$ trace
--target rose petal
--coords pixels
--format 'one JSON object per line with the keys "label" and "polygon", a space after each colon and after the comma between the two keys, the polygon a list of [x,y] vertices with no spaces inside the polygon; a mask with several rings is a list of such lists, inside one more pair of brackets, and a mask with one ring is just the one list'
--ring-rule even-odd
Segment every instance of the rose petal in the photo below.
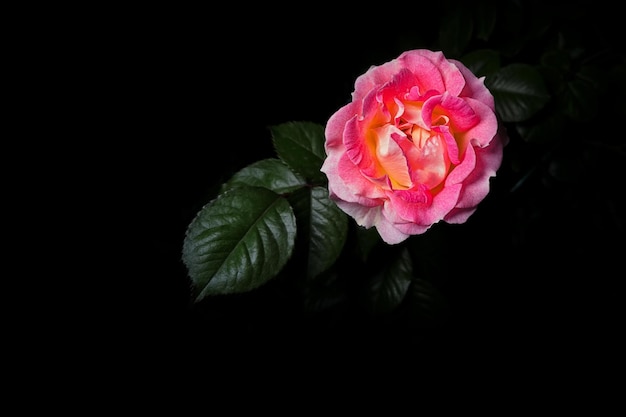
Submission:
{"label": "rose petal", "polygon": [[495,104],[493,96],[484,84],[485,77],[478,78],[461,62],[450,58],[450,62],[454,63],[465,79],[465,84],[462,91],[458,95],[462,97],[470,97],[485,104],[493,111],[495,111]]}
{"label": "rose petal", "polygon": [[359,203],[369,208],[383,203],[377,200],[386,196],[380,188],[375,186],[362,175],[358,167],[354,166],[345,153],[333,152],[326,158],[320,170],[325,173],[328,179],[328,185],[337,198],[349,202]]}
{"label": "rose petal", "polygon": [[402,61],[395,59],[378,66],[372,66],[363,74],[356,79],[355,84],[355,89],[352,95],[353,102],[361,101],[370,91],[377,88],[391,80],[396,73],[403,69]]}
{"label": "rose petal", "polygon": [[466,82],[464,77],[457,66],[449,60],[446,59],[442,52],[436,51],[437,52],[422,49],[403,52],[398,59],[404,61],[405,65],[412,71],[419,80],[424,92],[432,89],[442,93],[446,90],[451,94],[456,96],[460,94],[464,87]]}
{"label": "rose petal", "polygon": [[339,208],[354,219],[357,224],[366,228],[370,228],[373,226],[377,225],[382,217],[381,212],[383,206],[382,205],[371,207],[366,207],[356,203],[352,203],[341,200],[337,200],[336,203]]}
{"label": "rose petal", "polygon": [[446,179],[445,184],[447,186],[460,183],[466,180],[468,176],[472,173],[476,166],[476,156],[474,148],[472,146],[468,146],[463,156],[461,163],[453,168],[448,175]]}
{"label": "rose petal", "polygon": [[413,141],[410,146],[403,144],[403,147],[409,161],[409,170],[413,184],[422,184],[428,189],[433,189],[440,185],[444,180],[447,174],[450,163],[446,147],[439,136],[431,136],[425,137],[429,132],[420,131],[424,134],[419,137],[413,136]]}
{"label": "rose petal", "polygon": [[487,148],[469,147],[472,151],[470,155],[475,153],[474,157],[475,165],[463,182],[463,189],[456,207],[462,208],[475,207],[486,197],[490,189],[490,183],[489,178],[496,175],[496,172],[500,165],[502,160],[502,142],[499,140],[493,140]]}
{"label": "rose petal", "polygon": [[338,110],[328,120],[325,127],[325,149],[328,154],[328,147],[343,146],[343,134],[346,124],[351,118],[355,118],[358,113],[354,103],[349,103]]}
{"label": "rose petal", "polygon": [[482,147],[487,146],[497,133],[498,125],[497,119],[495,115],[486,104],[471,98],[466,98],[465,100],[472,108],[478,119],[478,123],[465,132],[460,135],[464,143],[468,143],[470,140],[474,140],[477,145]]}
{"label": "rose petal", "polygon": [[397,142],[405,137],[404,133],[393,125],[387,125],[375,130],[377,137],[377,143],[376,154],[377,160],[389,178],[394,189],[405,189],[411,187],[411,179],[408,168],[406,157],[402,149]]}
{"label": "rose petal", "polygon": [[419,225],[426,226],[430,225],[443,219],[447,213],[455,207],[461,188],[461,184],[456,184],[444,188],[437,194],[423,202],[423,196],[420,191],[409,192],[405,191],[388,192],[387,194],[391,204],[388,209],[393,211],[402,219],[407,222],[411,222]]}

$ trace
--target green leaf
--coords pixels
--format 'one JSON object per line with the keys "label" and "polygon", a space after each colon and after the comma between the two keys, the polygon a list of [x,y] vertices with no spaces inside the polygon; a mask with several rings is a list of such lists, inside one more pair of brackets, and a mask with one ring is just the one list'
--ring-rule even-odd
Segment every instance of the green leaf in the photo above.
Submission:
{"label": "green leaf", "polygon": [[563,95],[559,96],[559,101],[562,107],[562,111],[573,120],[578,121],[588,121],[594,118],[596,115],[599,103],[595,85],[586,79],[577,78],[567,83],[567,87]]}
{"label": "green leaf", "polygon": [[493,95],[495,100],[496,110],[504,122],[520,122],[528,119],[538,112],[548,103],[550,96],[547,90],[543,79],[538,71],[533,67],[527,64],[515,63],[502,68],[491,77],[486,78],[485,83]]}
{"label": "green leaf", "polygon": [[262,285],[279,273],[291,255],[295,241],[296,229],[296,221],[291,207],[286,199],[267,189],[256,187],[242,186],[230,190],[220,195],[203,207],[188,227],[184,241],[182,259],[197,294],[196,303],[209,295],[239,293],[249,291]]}
{"label": "green leaf", "polygon": [[313,313],[318,313],[334,307],[346,301],[347,297],[346,283],[342,280],[336,270],[331,269],[325,272],[317,279],[307,281],[303,287],[302,295],[303,297],[303,307],[306,312]]}
{"label": "green leaf", "polygon": [[299,234],[299,238],[304,239],[307,247],[307,278],[314,278],[332,266],[339,256],[346,241],[348,226],[348,219],[346,214],[338,208],[336,204],[329,198],[328,190],[324,187],[317,187],[300,189],[288,197],[296,216]]}
{"label": "green leaf", "polygon": [[352,223],[355,225],[356,241],[356,245],[355,250],[361,260],[365,263],[368,259],[370,254],[374,248],[382,242],[380,235],[375,227],[372,227],[368,229],[364,227],[356,225],[356,223]]}
{"label": "green leaf", "polygon": [[273,141],[274,147],[279,158],[283,161],[295,172],[299,173],[308,180],[316,184],[325,184],[326,178],[320,169],[326,157],[324,146],[325,140],[324,126],[311,122],[288,122],[282,124],[270,127]]}
{"label": "green leaf", "polygon": [[230,180],[222,185],[222,192],[239,185],[243,185],[256,186],[266,188],[280,194],[287,193],[302,187],[306,184],[305,180],[298,174],[294,172],[280,160],[276,158],[270,158],[255,162],[243,168],[232,176]]}
{"label": "green leaf", "polygon": [[554,143],[563,138],[563,133],[568,122],[563,114],[553,113],[544,118],[538,120],[533,123],[523,124],[516,125],[516,129],[520,136],[528,143],[547,144]]}
{"label": "green leaf", "polygon": [[482,49],[480,50],[476,50],[464,55],[460,60],[465,65],[472,71],[472,73],[479,77],[484,76],[490,76],[497,72],[500,67],[500,55],[497,51],[488,49]]}
{"label": "green leaf", "polygon": [[395,255],[390,264],[381,271],[373,276],[369,283],[368,290],[368,295],[369,306],[373,314],[381,314],[388,313],[395,309],[403,300],[412,281],[413,265],[408,249],[405,247]]}
{"label": "green leaf", "polygon": [[414,262],[414,274],[417,276],[427,276],[431,279],[444,279],[449,273],[450,263],[448,262],[449,256],[449,248],[454,238],[450,236],[450,226],[444,223],[437,223],[429,230],[427,234],[417,235],[408,240],[406,245],[412,255]]}
{"label": "green leaf", "polygon": [[415,322],[424,325],[429,324],[433,325],[443,322],[448,318],[450,311],[450,307],[447,299],[432,283],[424,279],[414,279],[411,284],[407,292],[406,300],[407,311],[410,311],[412,317]]}
{"label": "green leaf", "polygon": [[541,57],[541,64],[546,67],[555,69],[561,72],[567,72],[571,66],[571,60],[568,53],[566,51],[554,49],[552,49],[543,53]]}

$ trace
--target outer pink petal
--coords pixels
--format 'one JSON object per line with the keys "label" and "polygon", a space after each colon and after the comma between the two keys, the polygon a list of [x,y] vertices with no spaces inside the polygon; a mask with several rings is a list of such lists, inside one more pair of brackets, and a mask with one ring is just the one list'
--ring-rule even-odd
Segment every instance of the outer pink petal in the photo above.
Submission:
{"label": "outer pink petal", "polygon": [[371,177],[377,177],[377,166],[373,156],[365,143],[365,135],[362,130],[361,125],[357,120],[357,118],[351,118],[346,124],[343,138],[346,154],[353,164],[357,165],[362,172]]}
{"label": "outer pink petal", "polygon": [[489,178],[495,176],[502,160],[502,142],[499,137],[496,137],[487,148],[475,148],[469,147],[468,152],[471,148],[475,153],[475,168],[463,182],[463,189],[457,204],[457,208],[471,208],[477,206],[487,195],[490,189],[490,182]]}
{"label": "outer pink petal", "polygon": [[408,235],[413,235],[425,233],[432,225],[425,226],[412,223],[395,223],[396,228],[401,232]]}
{"label": "outer pink petal", "polygon": [[414,223],[408,222],[404,219],[400,218],[397,213],[392,207],[391,203],[386,202],[382,212],[385,218],[394,225],[401,232],[408,235],[419,234],[424,233],[432,225],[421,225]]}
{"label": "outer pink petal", "polygon": [[467,180],[467,178],[476,168],[476,158],[475,149],[471,146],[467,146],[462,160],[460,164],[455,167],[448,175],[445,182],[445,186],[448,186],[461,183]]}
{"label": "outer pink petal", "polygon": [[392,244],[400,243],[410,236],[410,233],[403,232],[399,227],[404,221],[398,217],[396,213],[390,208],[391,204],[390,201],[386,201],[382,208],[380,217],[376,225],[377,230],[385,242]]}
{"label": "outer pink petal", "polygon": [[382,93],[383,103],[390,100],[393,101],[397,97],[407,94],[411,89],[415,87],[415,83],[418,81],[416,75],[406,68],[403,68],[397,72],[389,82],[383,85]]}
{"label": "outer pink petal", "polygon": [[385,192],[363,175],[358,167],[354,165],[347,155],[342,155],[338,162],[338,169],[339,177],[347,186],[351,194],[368,199],[379,199],[385,197]]}
{"label": "outer pink petal", "polygon": [[400,243],[408,238],[409,236],[408,234],[404,233],[396,227],[396,225],[384,219],[380,221],[375,225],[379,234],[384,241],[389,244],[396,244]]}
{"label": "outer pink petal", "polygon": [[461,135],[467,144],[471,140],[475,140],[478,145],[482,147],[487,146],[492,139],[496,134],[498,130],[498,122],[495,113],[484,103],[471,98],[465,98],[464,100],[472,107],[480,122]]}
{"label": "outer pink petal", "polygon": [[339,208],[354,219],[357,224],[366,228],[370,228],[378,223],[382,217],[381,212],[382,208],[382,204],[374,207],[366,207],[356,203],[347,202],[342,200],[337,200],[336,203]]}
{"label": "outer pink petal", "polygon": [[427,226],[443,219],[456,205],[461,189],[460,183],[444,187],[429,203],[411,202],[402,197],[402,193],[394,192],[389,192],[388,195],[392,205],[389,209],[396,212],[398,216],[408,222],[419,224],[417,225]]}
{"label": "outer pink petal", "polygon": [[471,208],[457,208],[452,210],[444,219],[447,223],[454,224],[461,224],[466,222],[472,214],[476,211],[477,207]]}
{"label": "outer pink petal", "polygon": [[337,152],[332,152],[325,160],[320,170],[325,173],[328,179],[329,192],[332,192],[334,198],[353,203],[357,203],[365,206],[370,207],[382,204],[378,199],[384,197],[384,194],[379,188],[363,177],[359,170],[349,159],[345,153]]}
{"label": "outer pink petal", "polygon": [[465,131],[475,126],[480,121],[480,117],[468,102],[468,99],[465,99],[450,95],[446,92],[441,97],[441,101],[439,104],[442,108],[446,110],[446,114],[450,117],[450,122],[454,131]]}
{"label": "outer pink petal", "polygon": [[327,122],[325,129],[325,136],[326,140],[325,145],[327,154],[329,147],[343,146],[343,134],[346,123],[352,118],[357,116],[358,109],[354,103],[350,103],[342,107],[331,116]]}
{"label": "outer pink petal", "polygon": [[471,97],[485,104],[493,110],[495,111],[495,104],[493,96],[485,86],[484,81],[485,77],[481,77],[479,78],[474,74],[461,62],[450,58],[450,62],[454,63],[465,79],[466,83],[459,95],[463,97]]}
{"label": "outer pink petal", "polygon": [[400,55],[398,59],[405,61],[405,65],[415,74],[424,89],[423,93],[428,90],[432,89],[442,93],[446,91],[455,96],[460,94],[465,85],[465,80],[457,65],[446,59],[441,51],[432,51],[424,49],[407,51]]}
{"label": "outer pink petal", "polygon": [[444,218],[454,207],[457,203],[462,189],[462,184],[455,184],[453,185],[449,185],[445,187],[433,198],[433,202],[430,211],[430,215],[432,219],[431,224]]}
{"label": "outer pink petal", "polygon": [[363,74],[356,79],[355,84],[355,89],[352,95],[352,100],[355,102],[361,101],[372,89],[379,87],[391,80],[393,76],[403,68],[402,62],[397,59],[395,59],[378,66],[372,66]]}

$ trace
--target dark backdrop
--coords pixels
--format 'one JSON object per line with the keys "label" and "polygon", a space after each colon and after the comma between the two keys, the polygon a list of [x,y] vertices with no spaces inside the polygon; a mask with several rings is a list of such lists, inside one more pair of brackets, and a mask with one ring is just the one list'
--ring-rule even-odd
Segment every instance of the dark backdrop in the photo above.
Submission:
{"label": "dark backdrop", "polygon": [[[271,284],[250,294],[207,301],[200,307],[190,303],[190,282],[180,258],[185,229],[200,207],[214,197],[219,185],[239,169],[262,158],[274,156],[268,126],[290,121],[305,120],[324,124],[331,114],[350,100],[354,80],[371,65],[380,64],[415,46],[438,50],[440,12],[422,9],[413,20],[403,12],[392,19],[381,19],[374,13],[313,9],[287,10],[248,5],[239,10],[166,8],[133,10],[122,22],[123,30],[109,29],[116,42],[109,53],[116,59],[104,64],[111,77],[103,84],[121,93],[114,107],[107,109],[112,128],[109,145],[119,150],[121,158],[110,169],[132,173],[124,178],[123,194],[115,206],[130,225],[119,232],[110,253],[129,261],[111,276],[117,294],[105,314],[122,319],[116,325],[123,336],[117,347],[148,355],[152,350],[174,358],[174,363],[193,369],[193,358],[222,358],[250,363],[260,358],[294,354],[303,358],[354,358],[357,354],[375,355],[393,352],[420,362],[419,348],[443,349],[456,357],[478,352],[511,353],[521,351],[559,359],[561,350],[590,346],[614,352],[622,323],[623,238],[624,224],[623,207],[616,196],[623,195],[623,178],[615,178],[617,158],[609,158],[610,170],[601,159],[584,169],[607,170],[606,181],[594,187],[545,183],[540,176],[534,177],[516,194],[510,191],[523,174],[514,170],[517,153],[531,152],[515,138],[504,151],[505,157],[491,193],[467,224],[454,230],[443,293],[451,310],[440,320],[408,326],[403,323],[372,320],[350,310],[317,315],[305,315],[297,302]],[[581,2],[586,24],[606,35],[595,39],[615,40],[616,28],[591,3]],[[623,133],[609,120],[599,119],[594,135],[620,135],[623,156]],[[617,42],[610,43],[611,53],[623,53]],[[531,51],[517,59],[534,59]]]}

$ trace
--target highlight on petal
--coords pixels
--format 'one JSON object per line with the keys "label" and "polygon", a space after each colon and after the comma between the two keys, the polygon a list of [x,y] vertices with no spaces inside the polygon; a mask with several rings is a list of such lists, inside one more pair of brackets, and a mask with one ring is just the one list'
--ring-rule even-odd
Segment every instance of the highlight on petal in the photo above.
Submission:
{"label": "highlight on petal", "polygon": [[433,189],[439,186],[445,179],[450,167],[450,160],[445,142],[439,135],[433,135],[424,139],[423,137],[413,142],[414,146],[407,152],[410,162],[410,170],[413,184],[420,184],[429,189]]}
{"label": "highlight on petal", "polygon": [[376,155],[378,162],[387,175],[394,189],[405,189],[411,187],[411,178],[409,174],[406,156],[396,141],[392,136],[399,137],[405,136],[402,132],[393,125],[388,125],[375,130],[377,138]]}

